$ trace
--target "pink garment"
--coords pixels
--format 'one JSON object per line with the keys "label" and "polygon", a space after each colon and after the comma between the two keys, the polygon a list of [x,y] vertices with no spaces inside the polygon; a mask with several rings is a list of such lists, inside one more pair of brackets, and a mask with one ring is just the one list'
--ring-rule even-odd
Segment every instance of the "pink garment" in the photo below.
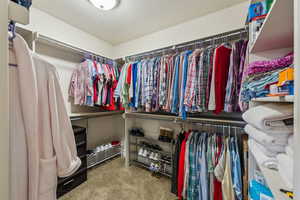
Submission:
{"label": "pink garment", "polygon": [[261,73],[272,71],[276,69],[283,68],[293,64],[294,59],[294,55],[292,51],[291,53],[290,53],[283,57],[277,58],[273,60],[267,61],[258,61],[252,62],[249,66],[247,70],[247,75],[251,75]]}
{"label": "pink garment", "polygon": [[83,105],[87,102],[86,101],[87,92],[89,88],[89,82],[86,78],[88,74],[88,69],[87,62],[82,62],[84,63],[80,63],[79,66],[77,66],[72,75],[71,78],[69,89],[69,97],[75,98],[74,99],[74,104],[77,105]]}
{"label": "pink garment", "polygon": [[[11,93],[11,97],[19,99],[19,108],[11,110],[12,115],[16,121],[14,124],[14,133],[20,132],[16,140],[23,140],[21,134],[25,134],[27,151],[19,151],[11,152],[11,159],[21,159],[28,158],[22,161],[24,165],[20,166],[14,166],[19,162],[12,162],[13,166],[10,167],[14,170],[19,170],[19,179],[24,183],[24,187],[20,188],[21,184],[16,181],[17,177],[12,176],[11,187],[12,200],[56,200],[57,176],[64,177],[71,175],[80,167],[81,162],[77,155],[75,141],[70,121],[66,109],[56,71],[54,67],[37,56],[31,53],[24,39],[18,35],[14,40],[14,49],[18,66],[16,69],[18,76],[15,81],[16,85],[9,89],[18,89],[21,95],[18,97],[16,93]],[[21,168],[25,169],[23,172]]]}

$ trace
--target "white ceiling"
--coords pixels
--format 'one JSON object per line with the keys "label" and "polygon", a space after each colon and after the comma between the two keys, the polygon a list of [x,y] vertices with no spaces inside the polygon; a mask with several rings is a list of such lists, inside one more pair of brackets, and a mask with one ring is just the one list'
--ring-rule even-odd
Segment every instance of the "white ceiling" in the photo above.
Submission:
{"label": "white ceiling", "polygon": [[238,3],[245,1],[246,0],[122,0],[118,7],[110,11],[101,11],[94,7],[86,0],[33,0],[33,6],[80,29],[93,35],[114,45],[134,39],[160,30],[207,14],[215,11],[220,10]]}

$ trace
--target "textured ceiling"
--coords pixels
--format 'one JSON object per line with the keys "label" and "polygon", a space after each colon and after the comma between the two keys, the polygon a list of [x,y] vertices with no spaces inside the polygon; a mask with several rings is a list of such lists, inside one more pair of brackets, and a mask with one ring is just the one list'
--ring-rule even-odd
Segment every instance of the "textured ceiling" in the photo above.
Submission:
{"label": "textured ceiling", "polygon": [[102,11],[94,7],[86,0],[33,0],[33,6],[80,29],[93,35],[114,45],[134,39],[160,30],[207,14],[233,5],[244,1],[246,0],[122,0],[118,7],[109,11]]}

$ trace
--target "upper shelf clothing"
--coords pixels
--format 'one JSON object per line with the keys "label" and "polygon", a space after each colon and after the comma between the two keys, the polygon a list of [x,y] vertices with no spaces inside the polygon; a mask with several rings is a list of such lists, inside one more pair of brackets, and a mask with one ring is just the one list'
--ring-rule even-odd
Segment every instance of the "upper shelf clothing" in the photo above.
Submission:
{"label": "upper shelf clothing", "polygon": [[229,44],[225,44],[215,47],[211,46],[191,51],[186,51],[172,55],[168,55],[146,59],[136,62],[127,63],[123,66],[118,84],[114,96],[121,99],[123,106],[138,110],[142,110],[148,112],[164,111],[174,113],[185,118],[187,112],[204,112],[213,111],[219,114],[222,110],[229,112],[235,112],[240,110],[238,106],[238,96],[241,84],[245,61],[245,56],[248,42],[242,40]]}
{"label": "upper shelf clothing", "polygon": [[111,66],[107,64],[102,64],[94,60],[87,59],[78,65],[74,71],[71,78],[69,89],[69,96],[74,99],[74,104],[77,105],[96,106],[100,106],[107,110],[116,110],[115,101],[113,97],[114,91],[117,85],[118,80],[119,76],[119,70],[115,65]]}

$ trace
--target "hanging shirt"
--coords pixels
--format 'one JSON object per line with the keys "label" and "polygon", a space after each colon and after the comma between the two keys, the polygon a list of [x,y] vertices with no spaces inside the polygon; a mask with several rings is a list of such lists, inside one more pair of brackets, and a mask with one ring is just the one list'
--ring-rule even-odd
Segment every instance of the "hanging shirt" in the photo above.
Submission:
{"label": "hanging shirt", "polygon": [[238,109],[237,102],[239,93],[238,86],[238,80],[239,72],[241,57],[241,50],[243,45],[243,41],[238,41],[233,44],[230,59],[230,65],[228,75],[228,79],[226,89],[225,101],[224,110],[226,112],[231,112],[238,111]]}
{"label": "hanging shirt", "polygon": [[215,82],[216,66],[216,51],[217,49],[214,50],[213,61],[212,74],[210,88],[210,95],[208,109],[211,111],[215,111],[216,107],[216,101],[215,97],[216,95],[215,86]]}
{"label": "hanging shirt", "polygon": [[187,77],[186,89],[185,92],[184,103],[186,106],[191,108],[193,104],[193,100],[194,100],[196,94],[195,91],[197,79],[197,67],[199,59],[200,54],[202,50],[199,49],[194,51],[192,57],[192,61],[189,66]]}
{"label": "hanging shirt", "polygon": [[232,177],[233,187],[235,194],[237,200],[241,200],[243,199],[243,195],[242,190],[243,192],[242,183],[242,177],[241,166],[241,162],[238,150],[237,138],[232,138],[230,139],[231,153],[231,157],[232,161],[231,165],[232,167],[231,169],[232,173]]}
{"label": "hanging shirt", "polygon": [[136,65],[137,70],[136,74],[137,72],[136,82],[135,91],[134,106],[136,109],[139,108],[139,107],[141,103],[141,98],[142,82],[142,62],[138,62],[137,67]]}
{"label": "hanging shirt", "polygon": [[177,137],[175,147],[175,149],[173,157],[172,173],[172,177],[171,192],[176,195],[178,194],[178,178],[179,166],[180,152],[182,144],[183,141],[185,137],[184,132],[180,132]]}
{"label": "hanging shirt", "polygon": [[203,53],[203,59],[201,60],[202,62],[200,63],[202,66],[199,71],[199,76],[198,74],[199,80],[198,78],[199,84],[198,82],[199,96],[198,103],[200,111],[207,111],[207,104],[208,106],[207,97],[209,96],[209,92],[207,92],[207,87],[209,84],[209,73],[211,69],[212,64],[211,61],[210,54],[212,50],[213,49],[207,48],[209,49],[205,49]]}
{"label": "hanging shirt", "polygon": [[230,149],[229,140],[227,137],[226,141],[227,149],[225,155],[225,169],[224,176],[222,182],[222,188],[223,196],[223,200],[235,200],[235,196],[233,188],[232,178],[231,167],[232,167],[231,160],[232,159],[231,156]]}
{"label": "hanging shirt", "polygon": [[187,77],[189,56],[192,54],[192,51],[186,51],[188,52],[184,52],[183,55],[182,71],[182,77],[181,90],[180,101],[179,112],[179,116],[182,116],[183,119],[186,119],[187,115],[186,113],[186,109],[184,103],[184,96],[186,88]]}
{"label": "hanging shirt", "polygon": [[228,73],[230,61],[231,48],[228,47],[224,45],[217,48],[215,54],[215,100],[216,106],[215,113],[217,114],[223,111],[226,91],[226,85],[228,77]]}
{"label": "hanging shirt", "polygon": [[164,107],[166,105],[167,97],[167,71],[168,73],[167,64],[167,60],[164,56],[161,60],[160,72],[160,76],[159,93],[159,105],[160,107]]}
{"label": "hanging shirt", "polygon": [[175,68],[174,75],[173,79],[174,79],[173,83],[173,87],[172,91],[173,93],[171,97],[172,102],[171,107],[171,112],[174,113],[178,113],[178,109],[179,95],[179,68],[180,60],[180,56],[177,56],[175,60]]}
{"label": "hanging shirt", "polygon": [[180,153],[179,163],[178,178],[178,198],[181,199],[182,199],[182,195],[186,174],[186,168],[188,168],[188,165],[186,163],[186,155],[187,143],[190,133],[185,133],[185,137],[182,143]]}
{"label": "hanging shirt", "polygon": [[172,56],[168,59],[168,75],[167,73],[168,87],[167,94],[168,96],[165,108],[163,109],[167,112],[170,112],[171,110],[172,93],[172,88],[173,88],[172,86],[173,82],[174,78],[173,80],[174,68],[174,58],[176,57]]}

